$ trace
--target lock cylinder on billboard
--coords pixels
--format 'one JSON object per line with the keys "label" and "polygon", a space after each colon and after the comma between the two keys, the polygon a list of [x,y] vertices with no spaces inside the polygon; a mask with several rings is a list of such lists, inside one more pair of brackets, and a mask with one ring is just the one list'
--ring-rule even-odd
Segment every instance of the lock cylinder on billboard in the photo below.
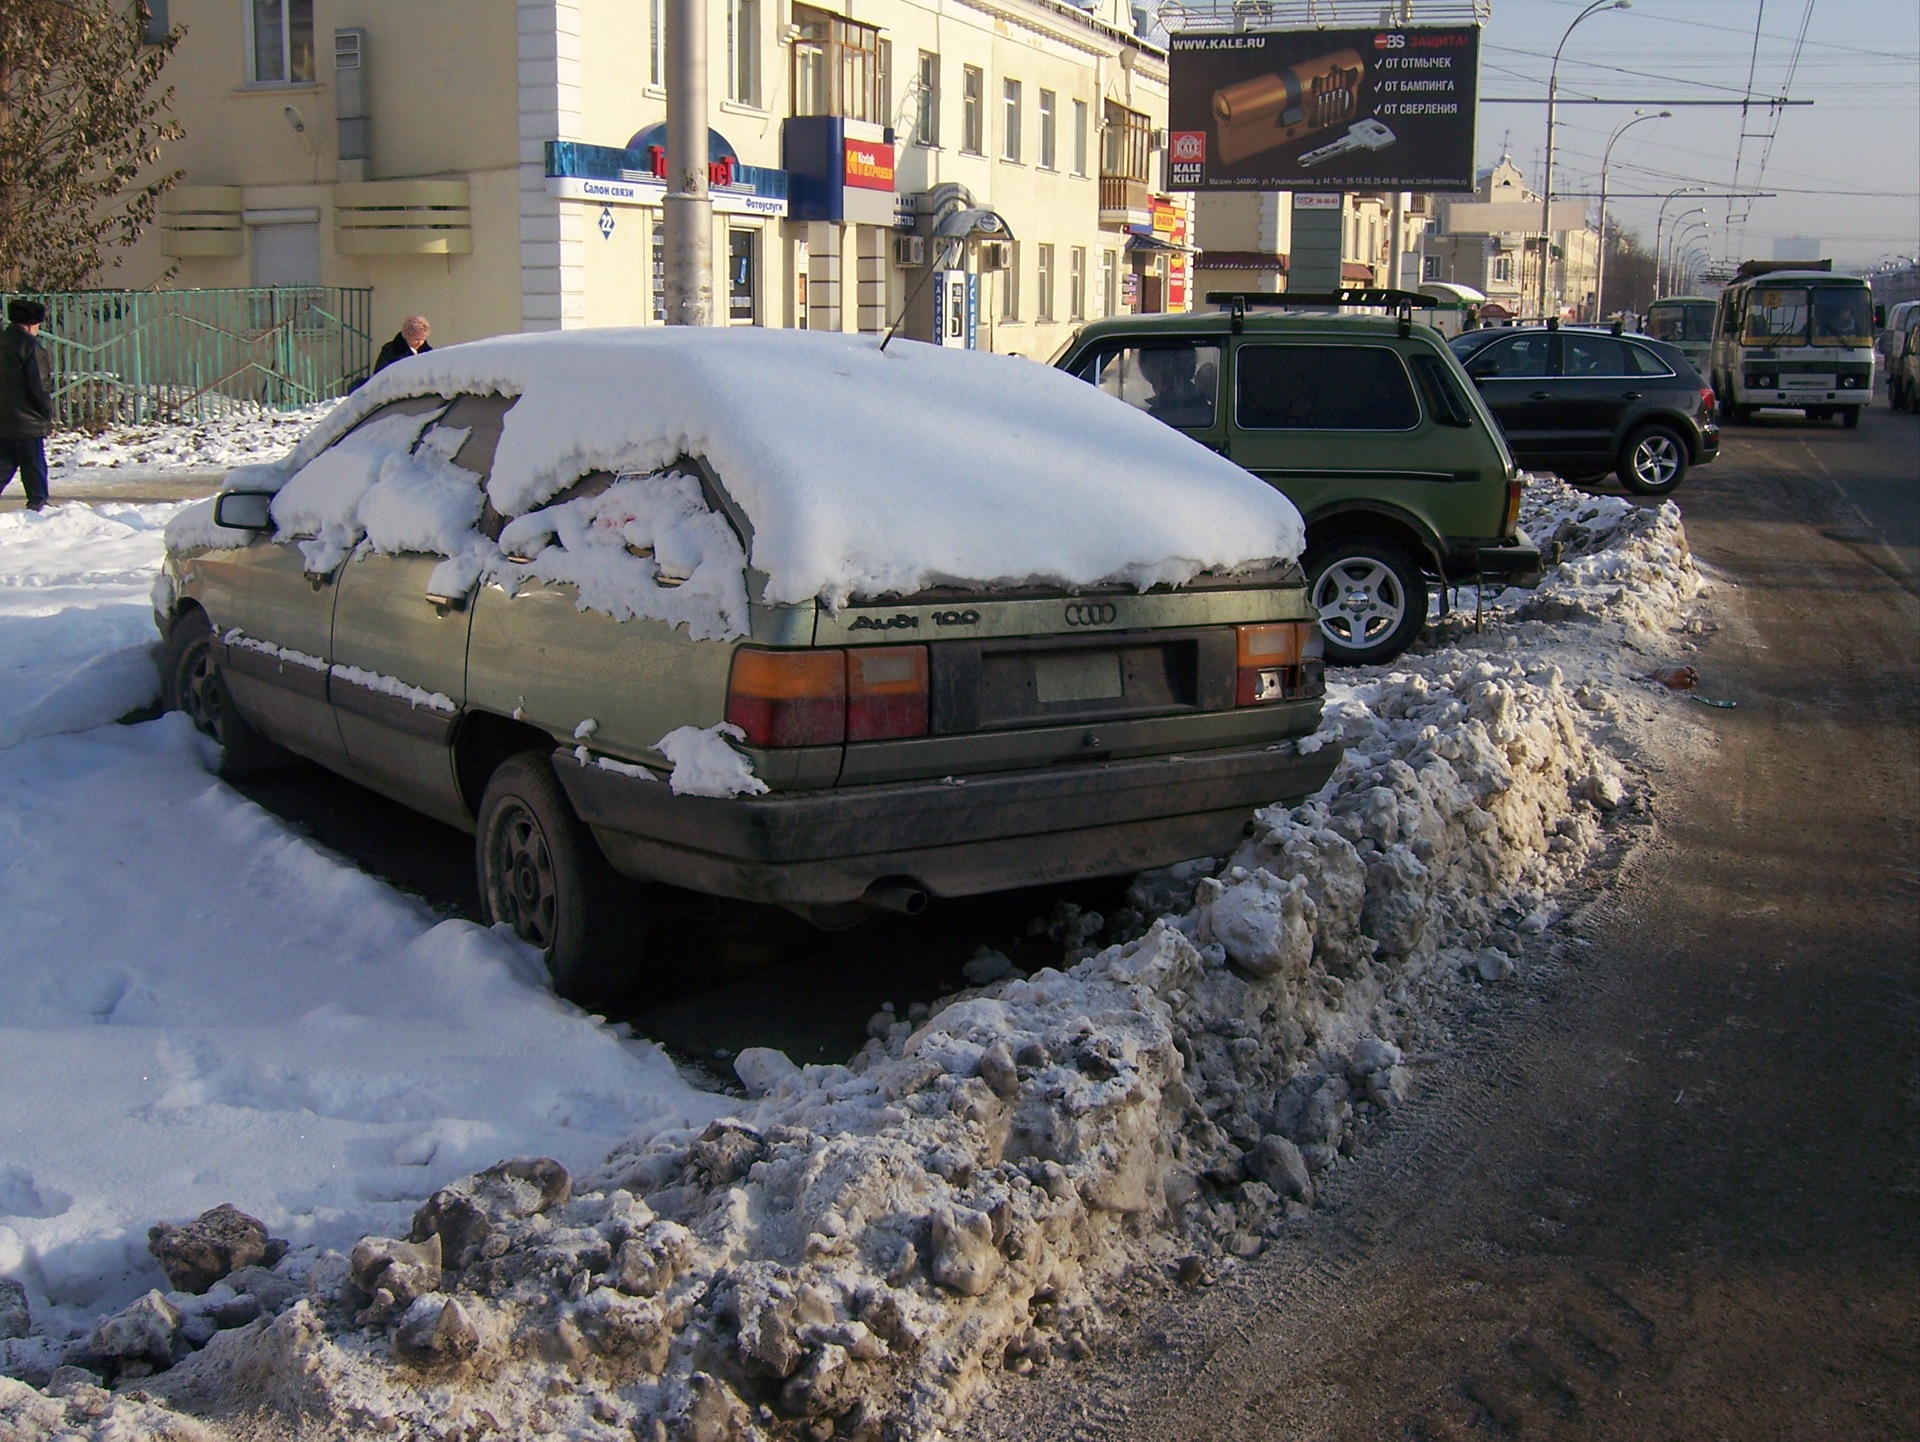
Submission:
{"label": "lock cylinder on billboard", "polygon": [[1212,105],[1219,161],[1229,164],[1354,118],[1365,68],[1358,52],[1349,48],[1214,91]]}

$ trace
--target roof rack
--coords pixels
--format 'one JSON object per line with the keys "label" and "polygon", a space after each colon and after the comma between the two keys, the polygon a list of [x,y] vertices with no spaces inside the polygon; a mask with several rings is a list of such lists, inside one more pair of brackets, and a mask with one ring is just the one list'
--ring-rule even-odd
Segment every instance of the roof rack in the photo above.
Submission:
{"label": "roof rack", "polygon": [[1393,311],[1399,321],[1402,335],[1410,332],[1413,310],[1418,309],[1437,310],[1447,304],[1435,297],[1398,289],[1359,287],[1322,292],[1215,291],[1206,293],[1206,303],[1229,309],[1232,315],[1232,329],[1241,330],[1249,306],[1292,309],[1296,308],[1353,307]]}

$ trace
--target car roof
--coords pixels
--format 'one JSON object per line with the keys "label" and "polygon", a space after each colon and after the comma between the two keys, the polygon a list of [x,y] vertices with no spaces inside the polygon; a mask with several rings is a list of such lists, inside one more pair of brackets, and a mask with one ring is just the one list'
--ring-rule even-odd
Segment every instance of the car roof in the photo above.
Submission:
{"label": "car roof", "polygon": [[[1399,334],[1398,319],[1386,314],[1347,314],[1260,308],[1256,306],[1245,311],[1240,329],[1246,334],[1310,334],[1391,338]],[[1225,310],[1198,310],[1157,314],[1116,316],[1087,323],[1078,333],[1075,346],[1112,335],[1181,337],[1229,334],[1235,329],[1231,313]]]}

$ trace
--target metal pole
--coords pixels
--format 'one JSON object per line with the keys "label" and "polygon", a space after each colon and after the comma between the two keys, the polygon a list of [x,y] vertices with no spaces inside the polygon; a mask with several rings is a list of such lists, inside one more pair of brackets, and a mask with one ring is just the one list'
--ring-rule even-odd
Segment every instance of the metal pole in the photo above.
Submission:
{"label": "metal pole", "polygon": [[705,0],[665,0],[665,49],[667,101],[667,190],[663,206],[665,316],[666,324],[704,326],[713,324],[711,245],[712,231],[709,168]]}
{"label": "metal pole", "polygon": [[1600,176],[1600,245],[1596,281],[1596,321],[1603,321],[1606,315],[1604,285],[1607,254],[1607,194],[1610,157],[1614,143],[1626,129],[1644,120],[1671,118],[1671,111],[1662,111],[1652,115],[1637,109],[1633,116],[1616,127],[1604,150]]}
{"label": "metal pole", "polygon": [[1587,18],[1603,9],[1631,9],[1632,0],[1594,0],[1568,26],[1554,54],[1549,78],[1544,176],[1543,180],[1540,264],[1538,291],[1538,307],[1542,321],[1547,317],[1547,277],[1551,239],[1551,199],[1557,88],[1557,67],[1565,44],[1575,28]]}

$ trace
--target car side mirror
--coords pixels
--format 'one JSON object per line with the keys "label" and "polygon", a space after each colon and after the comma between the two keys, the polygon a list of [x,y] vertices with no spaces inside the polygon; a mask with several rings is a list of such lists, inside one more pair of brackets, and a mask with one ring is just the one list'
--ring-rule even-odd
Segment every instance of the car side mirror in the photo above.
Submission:
{"label": "car side mirror", "polygon": [[270,513],[274,494],[262,492],[228,492],[217,496],[214,513],[215,525],[225,528],[260,533],[269,532],[275,528]]}

